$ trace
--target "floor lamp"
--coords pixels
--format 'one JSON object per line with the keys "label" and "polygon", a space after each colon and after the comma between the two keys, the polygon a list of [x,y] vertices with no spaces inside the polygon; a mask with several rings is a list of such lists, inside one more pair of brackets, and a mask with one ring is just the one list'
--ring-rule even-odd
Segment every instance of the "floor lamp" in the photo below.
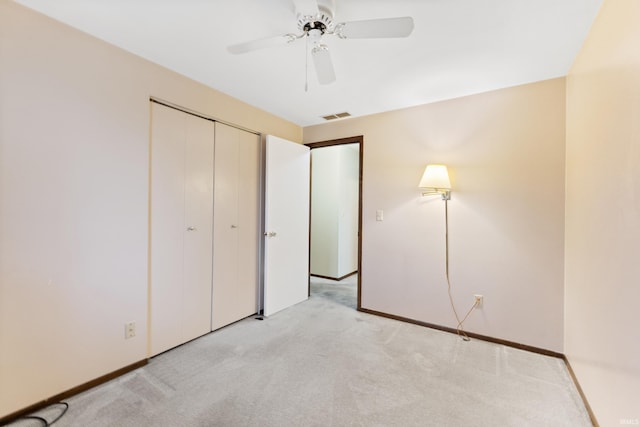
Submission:
{"label": "floor lamp", "polygon": [[447,166],[438,164],[431,164],[426,167],[419,185],[423,196],[440,195],[445,205],[445,269],[448,293],[450,303],[457,322],[456,333],[465,341],[471,340],[464,331],[463,326],[464,322],[475,308],[480,304],[477,298],[462,320],[457,313],[451,292],[451,284],[449,270],[449,244],[448,231],[449,227],[448,222],[448,202],[451,198],[451,186]]}

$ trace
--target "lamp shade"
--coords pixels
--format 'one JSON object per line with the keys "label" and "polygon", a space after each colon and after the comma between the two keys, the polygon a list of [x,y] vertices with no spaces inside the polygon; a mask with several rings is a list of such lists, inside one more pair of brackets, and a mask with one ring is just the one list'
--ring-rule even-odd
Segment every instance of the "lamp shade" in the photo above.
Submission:
{"label": "lamp shade", "polygon": [[425,170],[421,180],[419,184],[419,188],[426,188],[435,189],[450,190],[451,188],[447,167],[446,165],[434,165],[428,165]]}

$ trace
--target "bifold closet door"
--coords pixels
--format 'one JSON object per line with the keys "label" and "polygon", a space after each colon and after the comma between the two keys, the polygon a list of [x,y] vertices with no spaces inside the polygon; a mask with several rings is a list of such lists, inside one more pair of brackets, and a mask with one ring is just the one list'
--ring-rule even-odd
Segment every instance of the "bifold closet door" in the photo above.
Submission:
{"label": "bifold closet door", "polygon": [[216,123],[214,221],[212,311],[211,329],[214,330],[256,313],[258,298],[258,268],[260,177],[260,136],[220,123]]}
{"label": "bifold closet door", "polygon": [[211,313],[212,250],[214,141],[215,131],[213,122],[152,102],[150,248],[150,312],[151,316],[150,355],[155,355],[209,332]]}

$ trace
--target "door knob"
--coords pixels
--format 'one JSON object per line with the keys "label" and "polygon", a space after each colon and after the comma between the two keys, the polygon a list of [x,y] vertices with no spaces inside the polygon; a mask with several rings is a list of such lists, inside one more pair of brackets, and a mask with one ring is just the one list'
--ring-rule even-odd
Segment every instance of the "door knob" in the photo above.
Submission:
{"label": "door knob", "polygon": [[268,237],[274,237],[278,234],[275,232],[265,232],[264,235]]}
{"label": "door knob", "polygon": [[187,231],[195,231],[197,230],[196,227],[192,226],[189,226],[187,229]]}
{"label": "door knob", "polygon": [[234,229],[235,229],[239,227],[236,225],[231,225],[231,228]]}

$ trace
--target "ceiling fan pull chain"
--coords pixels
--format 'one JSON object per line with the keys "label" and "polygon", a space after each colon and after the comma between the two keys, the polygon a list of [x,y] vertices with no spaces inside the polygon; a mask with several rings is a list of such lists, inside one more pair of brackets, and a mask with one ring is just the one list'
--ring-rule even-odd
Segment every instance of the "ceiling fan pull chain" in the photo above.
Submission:
{"label": "ceiling fan pull chain", "polygon": [[308,59],[309,55],[308,44],[308,37],[305,37],[305,92],[308,92]]}

